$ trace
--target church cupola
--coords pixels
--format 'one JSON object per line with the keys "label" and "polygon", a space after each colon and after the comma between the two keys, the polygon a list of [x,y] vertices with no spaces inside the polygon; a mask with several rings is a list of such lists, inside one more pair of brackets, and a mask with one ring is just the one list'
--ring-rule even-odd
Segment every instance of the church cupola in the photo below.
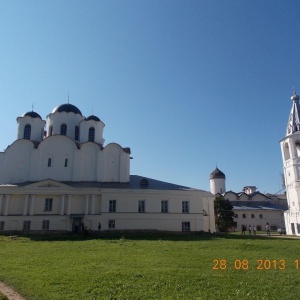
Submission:
{"label": "church cupola", "polygon": [[286,136],[287,136],[296,132],[300,131],[300,113],[299,100],[299,96],[294,92],[291,98],[291,99],[293,102],[292,107],[289,118],[287,127]]}
{"label": "church cupola", "polygon": [[225,183],[226,178],[225,174],[216,167],[216,168],[210,175],[210,192],[215,195],[218,193],[222,194],[226,192]]}
{"label": "church cupola", "polygon": [[63,135],[67,136],[76,141],[80,140],[79,139],[79,125],[80,121],[84,119],[80,110],[75,106],[69,103],[63,104],[56,107],[53,110],[47,117],[47,123],[46,128],[47,132],[47,136],[58,135]]}
{"label": "church cupola", "polygon": [[42,140],[44,136],[44,132],[45,122],[38,113],[34,112],[35,111],[32,111],[25,113],[20,117],[17,118],[18,128],[18,134],[17,138],[20,139],[28,139],[34,141],[40,141]]}
{"label": "church cupola", "polygon": [[105,140],[104,140],[102,136],[103,135],[103,131],[105,124],[96,116],[92,115],[80,121],[80,141],[81,143],[90,142],[95,142],[99,144],[103,145]]}

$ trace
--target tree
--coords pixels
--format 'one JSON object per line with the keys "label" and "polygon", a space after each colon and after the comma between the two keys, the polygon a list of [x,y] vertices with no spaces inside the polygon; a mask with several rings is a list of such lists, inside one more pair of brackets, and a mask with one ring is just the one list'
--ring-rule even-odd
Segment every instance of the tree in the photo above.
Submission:
{"label": "tree", "polygon": [[226,199],[225,200],[223,196],[219,195],[215,198],[214,202],[215,220],[218,231],[225,232],[227,232],[229,227],[236,227],[237,223],[237,222],[234,221],[234,216],[233,207],[230,202],[230,201]]}

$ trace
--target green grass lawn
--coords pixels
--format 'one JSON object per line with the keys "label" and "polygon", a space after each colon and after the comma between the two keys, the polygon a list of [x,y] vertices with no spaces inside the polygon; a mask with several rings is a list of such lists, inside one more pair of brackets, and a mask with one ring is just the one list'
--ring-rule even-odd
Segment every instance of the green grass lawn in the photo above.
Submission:
{"label": "green grass lawn", "polygon": [[116,234],[86,237],[82,236],[36,237],[20,237],[13,239],[0,235],[0,278],[18,291],[28,300],[61,299],[217,299],[299,299],[300,291],[300,240],[266,238],[233,234],[225,236],[180,235],[175,234],[141,234]]}

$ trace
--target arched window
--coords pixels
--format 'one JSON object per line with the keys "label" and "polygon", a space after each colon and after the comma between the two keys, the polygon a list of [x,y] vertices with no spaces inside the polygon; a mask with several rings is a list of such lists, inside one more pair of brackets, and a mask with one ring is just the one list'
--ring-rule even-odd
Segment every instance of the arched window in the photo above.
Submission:
{"label": "arched window", "polygon": [[53,126],[50,126],[49,129],[49,136],[52,136],[53,132]]}
{"label": "arched window", "polygon": [[295,148],[296,152],[295,155],[296,157],[300,157],[300,142],[298,139],[295,143]]}
{"label": "arched window", "polygon": [[246,218],[246,214],[242,214],[242,218]]}
{"label": "arched window", "polygon": [[62,124],[61,127],[60,134],[62,135],[66,135],[67,133],[67,125],[66,124]]}
{"label": "arched window", "polygon": [[75,126],[75,140],[78,141],[79,139],[79,126]]}
{"label": "arched window", "polygon": [[260,213],[259,218],[261,218],[262,220],[263,216],[262,213],[261,215]]}
{"label": "arched window", "polygon": [[93,141],[94,143],[95,137],[95,128],[94,127],[90,127],[89,130],[88,140],[91,141]]}
{"label": "arched window", "polygon": [[251,214],[251,218],[254,218],[255,217],[254,214]]}
{"label": "arched window", "polygon": [[285,160],[291,159],[290,158],[290,154],[289,147],[288,143],[285,143],[284,146],[284,154]]}
{"label": "arched window", "polygon": [[24,139],[30,139],[31,135],[31,125],[27,124],[24,128]]}

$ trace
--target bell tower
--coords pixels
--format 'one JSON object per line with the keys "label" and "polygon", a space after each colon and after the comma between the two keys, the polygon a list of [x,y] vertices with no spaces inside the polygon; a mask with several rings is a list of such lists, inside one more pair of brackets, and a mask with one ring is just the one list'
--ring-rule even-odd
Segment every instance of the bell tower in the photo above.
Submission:
{"label": "bell tower", "polygon": [[280,142],[281,150],[282,154],[284,175],[286,190],[288,205],[288,211],[284,212],[286,230],[287,234],[293,234],[300,235],[300,115],[299,96],[294,92],[291,98],[292,102],[292,108],[290,113],[286,131],[286,136]]}

